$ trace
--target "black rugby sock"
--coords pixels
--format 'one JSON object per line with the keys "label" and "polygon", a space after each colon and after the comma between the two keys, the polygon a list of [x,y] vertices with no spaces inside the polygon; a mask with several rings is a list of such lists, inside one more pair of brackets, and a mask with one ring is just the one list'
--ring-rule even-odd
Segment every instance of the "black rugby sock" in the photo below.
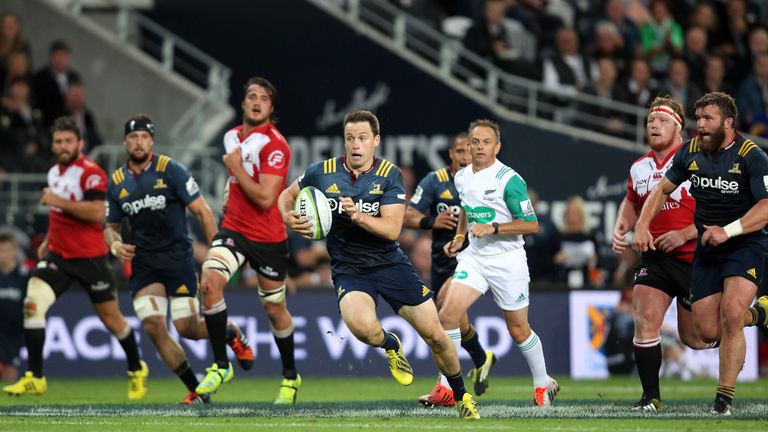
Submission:
{"label": "black rugby sock", "polygon": [[28,353],[28,370],[32,372],[35,377],[42,378],[43,364],[43,347],[45,339],[45,328],[39,329],[31,329],[25,328],[24,331],[25,341]]}
{"label": "black rugby sock", "polygon": [[637,367],[644,394],[649,398],[653,398],[660,399],[659,374],[662,360],[661,343],[657,341],[655,345],[651,346],[638,346],[638,341],[635,341],[634,350]]}
{"label": "black rugby sock", "polygon": [[136,371],[141,369],[140,358],[139,352],[134,332],[132,328],[131,329],[127,336],[122,339],[119,339],[119,342],[123,349],[125,353],[127,358],[128,368],[129,371]]}
{"label": "black rugby sock", "polygon": [[191,392],[195,392],[199,382],[197,378],[188,361],[184,360],[174,371],[174,372],[181,380],[184,384]]}
{"label": "black rugby sock", "polygon": [[289,336],[282,338],[275,335],[274,338],[277,346],[280,353],[282,365],[282,376],[289,379],[297,379],[297,373],[294,355],[294,334],[292,331]]}
{"label": "black rugby sock", "polygon": [[480,343],[474,326],[470,324],[469,330],[466,335],[462,335],[461,342],[461,346],[469,353],[476,368],[480,368],[485,363],[486,359],[485,351]]}

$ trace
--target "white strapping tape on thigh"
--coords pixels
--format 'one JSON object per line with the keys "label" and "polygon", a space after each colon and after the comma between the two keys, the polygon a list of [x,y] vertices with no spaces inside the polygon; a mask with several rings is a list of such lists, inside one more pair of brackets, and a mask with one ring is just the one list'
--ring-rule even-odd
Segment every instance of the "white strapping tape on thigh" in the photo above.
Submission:
{"label": "white strapping tape on thigh", "polygon": [[209,269],[219,272],[228,282],[245,260],[245,256],[223,246],[212,246],[209,250],[206,258],[202,265],[203,272]]}
{"label": "white strapping tape on thigh", "polygon": [[140,321],[152,316],[160,316],[167,317],[168,300],[165,296],[147,295],[138,297],[134,298],[133,303],[135,312]]}
{"label": "white strapping tape on thigh", "polygon": [[192,316],[198,315],[199,307],[199,301],[194,297],[177,297],[170,300],[171,319],[174,321]]}

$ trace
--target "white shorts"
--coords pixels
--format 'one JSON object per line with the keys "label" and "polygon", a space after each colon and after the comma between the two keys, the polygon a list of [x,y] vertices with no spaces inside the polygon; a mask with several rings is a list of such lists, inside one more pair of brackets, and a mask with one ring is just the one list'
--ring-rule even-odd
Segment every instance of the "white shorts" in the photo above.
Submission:
{"label": "white shorts", "polygon": [[473,255],[466,250],[458,256],[458,263],[453,276],[453,282],[467,285],[485,294],[490,287],[495,301],[502,310],[512,311],[524,308],[529,305],[529,285],[530,279],[526,255],[523,248],[500,255],[490,257]]}

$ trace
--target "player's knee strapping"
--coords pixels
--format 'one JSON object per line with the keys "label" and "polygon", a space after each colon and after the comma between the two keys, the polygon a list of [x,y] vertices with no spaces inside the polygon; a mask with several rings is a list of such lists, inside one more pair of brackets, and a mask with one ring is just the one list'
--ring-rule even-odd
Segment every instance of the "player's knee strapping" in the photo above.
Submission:
{"label": "player's knee strapping", "polygon": [[286,285],[282,285],[282,286],[275,290],[270,291],[266,291],[261,288],[258,289],[259,296],[261,304],[271,303],[278,304],[284,300],[286,292]]}
{"label": "player's knee strapping", "polygon": [[203,272],[210,270],[218,272],[220,274],[228,281],[244,262],[244,256],[229,249],[223,246],[213,246],[209,251],[207,257],[202,265]]}
{"label": "player's knee strapping", "polygon": [[133,303],[135,312],[140,321],[142,321],[149,317],[158,316],[167,317],[168,300],[165,296],[147,295],[138,297],[134,298]]}
{"label": "player's knee strapping", "polygon": [[46,313],[56,300],[56,296],[51,286],[43,280],[37,277],[30,277],[27,288],[27,295],[24,301],[24,328],[32,329],[37,328],[45,328],[46,318]]}
{"label": "player's knee strapping", "polygon": [[197,298],[193,297],[179,297],[173,298],[170,302],[171,310],[171,319],[174,321],[197,315],[199,310],[199,302]]}
{"label": "player's knee strapping", "polygon": [[289,336],[294,333],[295,327],[292,321],[291,324],[285,329],[280,330],[273,328],[275,327],[270,326],[271,330],[271,331],[276,338],[285,338]]}

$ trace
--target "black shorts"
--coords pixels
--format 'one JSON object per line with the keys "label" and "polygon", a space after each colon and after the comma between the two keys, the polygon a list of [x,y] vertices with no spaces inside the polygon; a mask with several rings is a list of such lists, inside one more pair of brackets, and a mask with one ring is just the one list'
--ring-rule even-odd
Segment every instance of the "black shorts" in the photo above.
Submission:
{"label": "black shorts", "polygon": [[737,237],[735,243],[730,245],[726,243],[714,248],[697,247],[693,263],[692,286],[692,303],[711,295],[723,292],[723,279],[732,276],[739,276],[749,280],[759,288],[763,278],[767,250],[765,239],[759,238],[746,238],[740,241]]}
{"label": "black shorts", "polygon": [[284,241],[275,243],[257,242],[248,239],[240,233],[226,229],[221,229],[214,237],[212,244],[225,247],[231,251],[235,256],[242,255],[257,273],[270,280],[282,282],[286,279],[289,256],[288,242]]}
{"label": "black shorts", "polygon": [[117,299],[117,290],[114,283],[112,271],[106,256],[90,258],[65,259],[57,254],[48,252],[31,273],[30,277],[38,277],[51,286],[57,297],[75,283],[79,283],[86,291],[92,303],[100,303]]}
{"label": "black shorts", "polygon": [[674,298],[687,310],[691,311],[691,284],[692,264],[672,257],[665,253],[660,251],[648,251],[641,254],[641,261],[638,265],[635,272],[633,285],[645,285],[659,290]]}
{"label": "black shorts", "polygon": [[195,297],[197,293],[199,285],[199,275],[195,263],[191,260],[181,263],[177,266],[169,268],[166,267],[160,268],[133,260],[132,272],[129,284],[132,295],[135,295],[138,291],[147,286],[154,283],[161,283],[165,288],[167,297]]}
{"label": "black shorts", "polygon": [[342,274],[334,277],[334,284],[339,302],[348,292],[359,291],[369,294],[377,306],[379,295],[389,304],[396,314],[402,306],[416,306],[432,298],[434,293],[425,285],[413,266],[408,262],[390,265],[370,273],[355,275]]}

